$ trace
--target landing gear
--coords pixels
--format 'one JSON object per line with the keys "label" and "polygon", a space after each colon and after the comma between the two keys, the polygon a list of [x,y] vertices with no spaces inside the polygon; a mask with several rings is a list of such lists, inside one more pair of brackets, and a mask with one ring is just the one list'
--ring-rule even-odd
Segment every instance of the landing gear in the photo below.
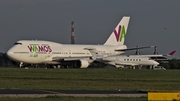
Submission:
{"label": "landing gear", "polygon": [[59,68],[61,68],[61,66],[59,65],[52,65],[52,66],[54,69]]}
{"label": "landing gear", "polygon": [[19,67],[22,68],[23,66],[23,62],[20,62]]}
{"label": "landing gear", "polygon": [[28,66],[32,65],[30,64],[25,64],[22,62],[19,63],[19,68],[28,68]]}
{"label": "landing gear", "polygon": [[60,66],[62,65],[55,65],[45,64],[45,69],[52,68],[56,69],[57,67],[57,69],[62,67]]}

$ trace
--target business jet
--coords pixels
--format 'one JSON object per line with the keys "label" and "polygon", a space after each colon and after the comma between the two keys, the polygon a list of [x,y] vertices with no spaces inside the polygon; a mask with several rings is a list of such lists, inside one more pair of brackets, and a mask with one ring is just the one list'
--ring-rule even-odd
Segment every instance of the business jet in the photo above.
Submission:
{"label": "business jet", "polygon": [[[7,52],[7,56],[12,60],[16,62],[18,62],[20,67],[23,67],[23,64],[44,64],[57,65],[81,68],[87,68],[94,60],[93,58],[92,60],[92,55],[89,50],[99,51],[98,52],[104,57],[111,55],[116,55],[124,53],[124,51],[129,50],[138,49],[136,48],[130,48],[128,49],[126,45],[124,45],[125,38],[127,34],[127,30],[130,18],[129,16],[124,16],[120,22],[118,24],[109,37],[103,45],[88,45],[68,44],[62,44],[54,42],[49,41],[37,40],[21,40],[16,42],[13,47],[8,50]],[[139,47],[139,49],[146,48],[150,48],[148,47]]]}
{"label": "business jet", "polygon": [[154,66],[158,66],[160,64],[156,61],[156,57],[157,58],[165,59],[166,56],[171,56],[177,51],[173,51],[168,54],[164,55],[160,54],[150,55],[125,55],[109,56],[105,57],[101,58],[103,57],[98,57],[97,53],[98,55],[98,53],[95,52],[90,50],[91,54],[93,55],[94,59],[99,60],[97,61],[102,62],[115,66],[117,68],[124,68],[124,66],[132,66],[130,67],[139,66],[145,65],[156,67]]}

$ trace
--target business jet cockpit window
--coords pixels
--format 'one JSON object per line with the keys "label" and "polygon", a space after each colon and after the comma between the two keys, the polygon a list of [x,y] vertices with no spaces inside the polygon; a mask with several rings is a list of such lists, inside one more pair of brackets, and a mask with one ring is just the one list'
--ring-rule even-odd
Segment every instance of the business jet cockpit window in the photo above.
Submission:
{"label": "business jet cockpit window", "polygon": [[13,45],[22,45],[22,43],[16,43]]}

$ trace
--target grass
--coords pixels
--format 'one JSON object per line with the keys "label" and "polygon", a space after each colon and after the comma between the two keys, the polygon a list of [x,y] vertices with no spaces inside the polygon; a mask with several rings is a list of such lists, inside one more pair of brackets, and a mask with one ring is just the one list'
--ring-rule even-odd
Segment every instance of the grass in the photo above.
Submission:
{"label": "grass", "polygon": [[3,101],[147,101],[147,98],[143,97],[139,98],[135,98],[119,97],[72,97],[69,96],[65,97],[53,97],[37,98],[15,98],[1,97],[0,100]]}
{"label": "grass", "polygon": [[180,71],[178,70],[168,70],[164,71],[148,70],[134,70],[112,69],[55,69],[33,68],[25,69],[15,68],[0,68],[0,86],[3,90],[3,88],[7,89],[11,88],[18,89],[52,89],[73,90],[119,90],[117,89],[125,90],[129,90],[156,91],[179,91],[180,89],[179,84],[180,86]]}

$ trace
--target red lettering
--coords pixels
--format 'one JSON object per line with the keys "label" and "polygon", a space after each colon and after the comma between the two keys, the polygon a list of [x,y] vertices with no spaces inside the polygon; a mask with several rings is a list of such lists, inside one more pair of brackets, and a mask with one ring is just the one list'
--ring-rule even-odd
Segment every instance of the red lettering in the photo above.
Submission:
{"label": "red lettering", "polygon": [[50,46],[34,46],[34,48],[31,46],[27,46],[30,52],[34,51],[32,50],[36,48],[37,51],[37,48],[39,52],[52,52],[52,50]]}
{"label": "red lettering", "polygon": [[44,48],[42,46],[38,46],[39,48],[39,52],[45,51],[44,50]]}
{"label": "red lettering", "polygon": [[32,47],[30,46],[26,46],[28,47],[30,52],[32,52]]}
{"label": "red lettering", "polygon": [[44,46],[44,51],[47,52],[48,52],[47,46]]}
{"label": "red lettering", "polygon": [[52,50],[49,45],[48,48],[49,52],[52,52]]}

